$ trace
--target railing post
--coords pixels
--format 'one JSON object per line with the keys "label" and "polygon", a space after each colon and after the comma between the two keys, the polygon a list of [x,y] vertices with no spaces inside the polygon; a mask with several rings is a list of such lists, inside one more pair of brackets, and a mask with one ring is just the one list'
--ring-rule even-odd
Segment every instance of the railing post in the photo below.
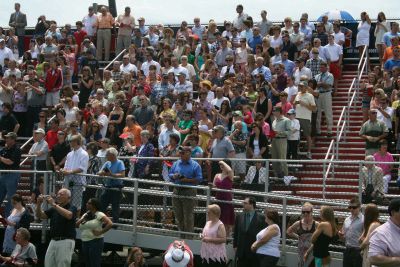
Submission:
{"label": "railing post", "polygon": [[134,182],[134,186],[133,205],[133,218],[132,223],[134,234],[134,243],[136,243],[137,235],[137,221],[138,209],[138,205],[139,183],[137,179],[136,178]]}
{"label": "railing post", "polygon": [[282,217],[282,255],[281,253],[282,262],[281,262],[285,267],[286,265],[286,240],[287,242],[286,238],[287,220],[287,198],[285,197],[283,198]]}
{"label": "railing post", "polygon": [[[42,244],[44,244],[46,243],[46,239],[47,223],[47,219],[42,221],[42,225],[41,240]],[[44,195],[48,195],[49,194],[48,183],[49,176],[47,172],[45,173],[44,174]],[[46,209],[47,209],[48,204],[47,201],[44,201]],[[50,176],[52,175],[51,173]]]}
{"label": "railing post", "polygon": [[[206,209],[207,211],[209,204],[210,206],[211,200],[211,189],[210,185],[207,189],[207,193],[206,204]],[[206,211],[206,221],[208,221],[208,214]]]}
{"label": "railing post", "polygon": [[361,180],[362,166],[363,162],[361,162],[357,163],[359,164],[359,171],[358,192],[359,200],[362,201],[362,178]]}
{"label": "railing post", "polygon": [[365,45],[366,55],[366,63],[365,74],[368,75],[369,65],[369,49],[368,44],[366,47]]}
{"label": "railing post", "polygon": [[266,172],[265,187],[265,193],[268,193],[269,191],[269,170],[270,172],[269,167],[269,161],[267,158],[265,164]]}
{"label": "railing post", "polygon": [[323,164],[323,189],[322,196],[323,194],[323,199],[325,199],[325,194],[326,188],[325,190],[326,184],[326,158]]}
{"label": "railing post", "polygon": [[35,190],[36,189],[37,181],[37,173],[36,175],[37,167],[37,158],[38,157],[34,156],[33,165],[33,171],[34,169],[33,178],[33,185],[31,185],[32,190]]}

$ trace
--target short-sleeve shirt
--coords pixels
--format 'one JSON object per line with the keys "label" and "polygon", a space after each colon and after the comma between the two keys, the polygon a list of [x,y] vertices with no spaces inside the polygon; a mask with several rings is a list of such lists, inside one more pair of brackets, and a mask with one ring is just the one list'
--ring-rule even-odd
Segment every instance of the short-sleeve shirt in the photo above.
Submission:
{"label": "short-sleeve shirt", "polygon": [[[368,121],[363,124],[360,131],[360,135],[365,135],[375,137],[381,136],[383,134],[388,132],[388,130],[384,122],[380,121],[371,122],[369,119]],[[379,143],[377,142],[371,142],[367,140],[366,141],[366,149],[375,149],[379,148]]]}
{"label": "short-sleeve shirt", "polygon": [[35,246],[31,243],[28,243],[28,245],[22,248],[21,245],[17,244],[14,249],[11,255],[11,256],[13,259],[13,263],[21,264],[25,264],[26,259],[30,258],[33,260],[37,260],[38,258],[36,252]]}
{"label": "short-sleeve shirt", "polygon": [[12,165],[7,165],[2,162],[0,162],[0,169],[5,170],[3,169],[12,170],[18,170],[21,158],[21,152],[20,148],[16,145],[13,146],[9,148],[7,146],[0,150],[0,156],[1,156],[7,159],[9,159],[14,162],[13,163]]}
{"label": "short-sleeve shirt", "polygon": [[232,142],[226,137],[225,137],[220,140],[215,139],[212,144],[211,150],[212,154],[212,158],[227,158],[229,152],[234,151],[234,148]]}
{"label": "short-sleeve shirt", "polygon": [[[103,168],[102,166],[101,171],[107,169],[113,174],[115,174],[125,171],[125,166],[122,160],[117,160],[113,162],[108,161],[104,163]],[[122,180],[114,179],[105,179],[105,186],[108,187],[121,187],[123,186],[123,182]]]}
{"label": "short-sleeve shirt", "polygon": [[76,235],[75,224],[77,210],[76,207],[68,203],[67,205],[63,206],[63,208],[73,213],[71,220],[64,217],[53,207],[45,211],[44,212],[50,220],[50,237],[55,238],[60,237],[70,239],[75,239]]}
{"label": "short-sleeve shirt", "polygon": [[[305,107],[299,104],[298,103],[295,107],[296,109],[296,118],[299,119],[305,119],[311,121],[312,111]],[[315,102],[314,97],[313,95],[307,92],[308,93],[298,93],[296,97],[295,98],[295,102],[300,100],[308,104],[315,106]]]}
{"label": "short-sleeve shirt", "polygon": [[10,132],[14,131],[15,126],[19,123],[18,122],[14,115],[11,113],[6,114],[8,115],[3,115],[0,120],[0,131],[5,132]]}
{"label": "short-sleeve shirt", "polygon": [[375,256],[382,255],[389,257],[400,257],[400,248],[399,244],[400,236],[400,227],[393,223],[390,218],[387,222],[377,228],[372,234],[370,241],[369,249],[368,253],[369,257]]}

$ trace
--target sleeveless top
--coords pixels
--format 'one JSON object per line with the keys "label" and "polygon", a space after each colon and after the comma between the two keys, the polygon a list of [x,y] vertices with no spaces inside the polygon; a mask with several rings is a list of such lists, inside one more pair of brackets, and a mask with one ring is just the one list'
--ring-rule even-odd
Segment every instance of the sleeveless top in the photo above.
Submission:
{"label": "sleeveless top", "polygon": [[267,114],[268,110],[268,98],[265,98],[263,102],[261,103],[260,104],[260,99],[257,100],[256,104],[257,112],[259,112],[263,114],[265,116]]}
{"label": "sleeveless top", "polygon": [[[221,189],[231,190],[233,185],[232,180],[228,176],[223,178],[222,179],[220,174],[218,178],[215,182],[216,188]],[[224,200],[231,201],[232,199],[232,193],[228,192],[216,192],[216,199],[220,200]]]}
{"label": "sleeveless top", "polygon": [[266,243],[257,249],[256,253],[275,257],[280,257],[280,252],[279,248],[281,235],[281,231],[278,225],[274,224],[269,226],[262,230],[257,234],[256,239],[258,242],[264,236],[266,231],[271,227],[275,225],[279,228],[278,235],[277,235],[273,237]]}
{"label": "sleeveless top", "polygon": [[[224,263],[227,261],[226,248],[225,243],[218,244],[201,242],[201,246],[200,255],[202,259],[207,261],[207,263],[211,260],[215,262],[219,262]],[[213,225],[211,221],[208,221],[203,229],[202,236],[207,237],[216,238],[217,236],[219,226],[223,224],[220,220],[218,222],[214,224]]]}
{"label": "sleeveless top", "polygon": [[330,254],[328,248],[329,250],[329,244],[333,241],[333,237],[329,237],[329,236],[323,233],[321,233],[314,244],[313,249],[313,256],[317,258],[324,258],[329,256]]}
{"label": "sleeveless top", "polygon": [[312,235],[316,229],[316,224],[314,220],[310,230],[305,230],[303,227],[301,219],[300,222],[299,228],[296,233],[299,237],[298,244],[299,266],[304,266],[304,261],[303,257],[306,252],[311,246],[311,241]]}

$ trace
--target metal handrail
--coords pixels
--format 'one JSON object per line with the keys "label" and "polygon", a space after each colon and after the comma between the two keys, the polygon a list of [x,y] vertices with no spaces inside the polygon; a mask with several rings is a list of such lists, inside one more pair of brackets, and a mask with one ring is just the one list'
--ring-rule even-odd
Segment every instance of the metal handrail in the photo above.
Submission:
{"label": "metal handrail", "polygon": [[122,54],[126,52],[126,49],[123,49],[116,57],[105,66],[103,70],[107,70]]}
{"label": "metal handrail", "polygon": [[[21,150],[25,148],[33,139],[33,136],[29,138],[20,148]],[[47,121],[47,125],[49,123],[56,118],[56,115],[54,115]]]}
{"label": "metal handrail", "polygon": [[[330,161],[328,164],[328,166],[326,169],[326,163],[323,164],[323,196],[324,200],[325,198],[326,180],[331,167],[332,161],[333,160],[335,155],[334,151],[333,151],[333,155],[331,156]],[[336,140],[332,139],[329,146],[326,154],[324,159],[327,160],[329,157],[331,153],[331,150],[335,150],[334,149],[335,141]]]}
{"label": "metal handrail", "polygon": [[366,50],[368,46],[364,46],[364,48],[360,57],[360,61],[358,65],[358,71],[360,69],[362,61],[366,52]]}

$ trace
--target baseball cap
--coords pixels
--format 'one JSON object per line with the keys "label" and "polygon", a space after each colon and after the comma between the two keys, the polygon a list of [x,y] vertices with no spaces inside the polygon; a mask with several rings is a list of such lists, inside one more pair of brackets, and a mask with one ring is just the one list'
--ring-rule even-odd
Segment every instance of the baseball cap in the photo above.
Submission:
{"label": "baseball cap", "polygon": [[242,117],[243,115],[241,111],[234,111],[233,114],[233,116],[238,116]]}
{"label": "baseball cap", "polygon": [[17,138],[17,134],[13,132],[10,132],[8,133],[3,137],[15,139]]}
{"label": "baseball cap", "polygon": [[291,109],[286,113],[290,115],[292,114],[296,114],[295,110],[293,109]]}
{"label": "baseball cap", "polygon": [[45,134],[45,133],[44,129],[40,128],[38,128],[38,129],[34,131],[34,133]]}

